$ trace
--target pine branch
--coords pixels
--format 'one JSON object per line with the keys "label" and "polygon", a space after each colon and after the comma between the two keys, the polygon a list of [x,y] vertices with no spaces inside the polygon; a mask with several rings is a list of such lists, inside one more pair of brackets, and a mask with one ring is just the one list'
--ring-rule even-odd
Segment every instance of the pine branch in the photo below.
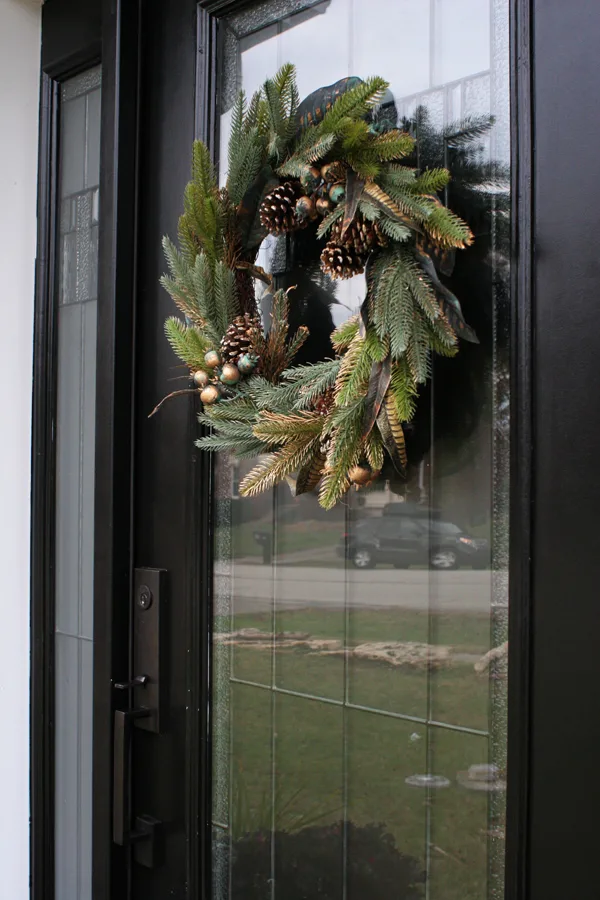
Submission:
{"label": "pine branch", "polygon": [[332,345],[337,353],[342,353],[348,348],[358,333],[359,329],[359,317],[355,315],[350,317],[344,322],[332,333],[331,337]]}
{"label": "pine branch", "polygon": [[214,306],[219,330],[223,335],[232,321],[241,312],[237,293],[235,272],[221,262],[216,262],[214,274]]}
{"label": "pine branch", "polygon": [[415,146],[415,139],[407,133],[396,130],[392,130],[377,137],[372,143],[374,149],[380,162],[387,162],[399,159],[409,155],[413,150]]}
{"label": "pine branch", "polygon": [[442,247],[454,247],[463,248],[473,244],[473,235],[467,224],[458,216],[442,204],[437,204],[425,224],[426,230],[435,241]]}
{"label": "pine branch", "polygon": [[406,352],[406,357],[413,377],[417,383],[425,383],[431,373],[431,357],[429,335],[427,327],[422,315],[418,309],[414,308],[413,313],[412,329]]}
{"label": "pine branch", "polygon": [[369,345],[358,333],[343,356],[335,387],[335,400],[337,406],[343,406],[349,403],[357,396],[365,394],[368,384],[373,360]]}
{"label": "pine branch", "polygon": [[351,468],[359,462],[363,451],[363,443],[361,437],[361,430],[365,407],[364,398],[360,398],[349,405],[335,410],[332,417],[333,430],[331,435],[333,446],[327,458],[325,472],[319,492],[319,503],[326,509],[331,509],[349,488],[350,484],[348,473]]}
{"label": "pine branch", "polygon": [[204,435],[196,441],[195,445],[201,449],[213,452],[228,452],[233,454],[238,458],[244,458],[255,457],[264,452],[265,448],[263,443],[256,439],[248,440],[244,440],[222,437],[218,434]]}
{"label": "pine branch", "polygon": [[216,425],[222,422],[231,422],[236,423],[247,422],[251,427],[255,423],[258,415],[258,410],[255,404],[247,398],[239,396],[230,400],[223,400],[219,403],[207,408],[207,411],[198,415],[198,421],[202,424],[211,426]]}
{"label": "pine branch", "polygon": [[317,413],[311,412],[302,412],[290,415],[284,415],[266,411],[261,413],[253,431],[255,436],[271,447],[277,445],[284,445],[291,442],[295,443],[306,438],[320,434],[323,428],[323,417]]}
{"label": "pine branch", "polygon": [[365,443],[365,451],[367,460],[371,468],[375,472],[380,472],[384,464],[384,450],[380,434],[376,429],[372,429]]}
{"label": "pine branch", "polygon": [[328,234],[335,223],[344,216],[344,205],[339,205],[322,220],[317,231],[316,239],[321,239]]}
{"label": "pine branch", "polygon": [[394,402],[398,419],[402,422],[406,422],[411,420],[415,411],[418,392],[416,385],[408,364],[406,357],[403,357],[392,365],[390,388],[390,392]]}
{"label": "pine branch", "polygon": [[299,178],[303,175],[310,166],[322,160],[332,149],[336,142],[336,138],[335,134],[326,134],[322,136],[315,135],[312,129],[307,132],[312,140],[305,140],[306,146],[302,146],[279,167],[278,172],[281,176],[289,176]]}
{"label": "pine branch", "polygon": [[240,204],[245,195],[256,179],[263,166],[265,154],[262,141],[256,127],[246,131],[242,128],[238,139],[230,138],[229,149],[229,159],[227,183],[227,191],[231,204],[236,207]]}
{"label": "pine branch", "polygon": [[271,488],[288,475],[299,469],[307,462],[320,439],[314,437],[306,442],[290,443],[277,452],[265,456],[259,463],[240,483],[239,489],[240,495],[251,497]]}
{"label": "pine branch", "polygon": [[188,326],[175,316],[167,319],[165,323],[165,333],[168,340],[177,356],[190,367],[194,369],[205,369],[204,358],[205,354],[210,347],[209,343],[199,330],[193,326]]}
{"label": "pine branch", "polygon": [[364,118],[369,111],[381,103],[390,84],[380,77],[371,77],[347,92],[341,95],[327,112],[320,123],[316,127],[320,134],[337,134],[345,119],[349,118],[356,120]]}
{"label": "pine branch", "polygon": [[418,193],[425,194],[436,194],[445,188],[450,183],[450,174],[448,170],[444,168],[432,168],[424,171],[416,178],[410,188]]}
{"label": "pine branch", "polygon": [[309,336],[309,329],[305,326],[300,326],[290,339],[286,346],[283,363],[286,368],[292,363],[298,352]]}
{"label": "pine branch", "polygon": [[[340,360],[328,361],[328,367],[319,378],[319,375],[314,376],[310,384],[307,384],[300,389],[300,395],[294,404],[294,409],[299,410],[309,408],[317,398],[321,396],[334,385],[340,369]],[[316,364],[310,368],[317,368],[319,364]]]}
{"label": "pine branch", "polygon": [[223,252],[223,214],[217,180],[208,148],[200,141],[194,141],[192,158],[192,179],[188,184],[184,193],[184,212],[180,218],[179,225],[180,244],[185,255],[192,264],[197,253],[203,250],[212,261],[221,257]]}
{"label": "pine branch", "polygon": [[422,230],[419,225],[407,216],[403,212],[389,195],[382,188],[372,183],[365,186],[365,192],[374,203],[379,207],[391,218],[399,222],[409,228],[420,233]]}

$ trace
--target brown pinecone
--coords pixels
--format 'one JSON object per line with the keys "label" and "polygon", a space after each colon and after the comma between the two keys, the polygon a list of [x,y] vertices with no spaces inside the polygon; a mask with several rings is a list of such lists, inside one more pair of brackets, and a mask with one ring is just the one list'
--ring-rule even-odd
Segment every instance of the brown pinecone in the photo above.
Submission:
{"label": "brown pinecone", "polygon": [[341,245],[333,241],[327,243],[321,255],[321,269],[335,279],[347,279],[364,272],[367,254],[358,253],[353,243]]}
{"label": "brown pinecone", "polygon": [[333,388],[328,388],[325,392],[316,398],[313,404],[313,410],[323,416],[327,416],[330,412],[334,402],[334,392]]}
{"label": "brown pinecone", "polygon": [[242,355],[253,352],[256,340],[257,332],[261,331],[261,322],[259,317],[246,314],[236,317],[229,326],[221,341],[221,356],[223,362],[236,363]]}
{"label": "brown pinecone", "polygon": [[264,198],[260,208],[260,220],[262,224],[271,234],[280,235],[301,227],[301,223],[298,219],[295,208],[297,201],[303,192],[298,182],[287,181],[276,188]]}
{"label": "brown pinecone", "polygon": [[332,240],[339,244],[349,247],[353,247],[357,254],[366,257],[374,247],[387,245],[387,241],[378,224],[365,219],[361,216],[357,216],[352,222],[345,234],[343,242],[340,240],[342,224],[339,220],[332,228]]}

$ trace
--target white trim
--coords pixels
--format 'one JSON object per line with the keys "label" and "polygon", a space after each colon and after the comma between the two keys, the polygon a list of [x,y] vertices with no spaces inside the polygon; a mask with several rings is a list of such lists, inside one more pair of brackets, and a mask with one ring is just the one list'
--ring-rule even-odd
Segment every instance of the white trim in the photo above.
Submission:
{"label": "white trim", "polygon": [[0,0],[0,109],[2,113],[2,139],[0,143],[0,365],[0,408],[2,419],[0,446],[0,720],[3,724],[0,745],[0,894],[12,900],[26,900],[29,895],[29,651],[30,486],[31,392],[34,278],[36,239],[36,209],[41,7],[30,0]]}

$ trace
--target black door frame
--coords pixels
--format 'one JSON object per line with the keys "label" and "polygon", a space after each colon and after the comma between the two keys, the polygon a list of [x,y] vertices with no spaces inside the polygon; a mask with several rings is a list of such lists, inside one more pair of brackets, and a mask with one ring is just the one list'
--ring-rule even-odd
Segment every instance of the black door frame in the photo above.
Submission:
{"label": "black door frame", "polygon": [[[578,900],[594,897],[595,812],[600,801],[595,752],[598,733],[583,686],[595,684],[597,590],[593,562],[598,555],[595,522],[600,496],[595,461],[600,453],[597,390],[600,338],[590,326],[600,277],[597,261],[595,207],[590,197],[600,115],[593,62],[600,34],[600,10],[586,0],[511,0],[512,191],[513,205],[511,512],[507,871],[507,900],[553,900],[577,893]],[[133,412],[137,229],[142,27],[139,0],[105,0],[83,4],[68,0],[49,0],[43,10],[38,254],[36,291],[32,476],[32,857],[32,896],[37,900],[53,900],[53,671],[52,667],[55,401],[54,240],[56,149],[56,84],[102,58],[103,73],[99,346],[96,517],[95,635],[94,900],[115,900],[126,892],[128,854],[111,843],[110,822],[113,680],[128,673],[128,612],[133,554]],[[211,468],[192,453],[184,482],[188,491],[185,622],[194,638],[186,648],[191,660],[187,676],[190,724],[186,733],[187,799],[187,877],[190,897],[210,897],[210,835],[207,812],[210,793],[209,674]],[[251,1],[207,0],[197,6],[196,135],[210,141],[216,127],[215,86],[218,20]],[[579,735],[577,779],[587,787],[585,799],[571,784],[561,762],[573,753],[574,733]],[[190,404],[185,431],[191,434],[195,417]],[[577,589],[576,602],[567,606],[570,592]]]}

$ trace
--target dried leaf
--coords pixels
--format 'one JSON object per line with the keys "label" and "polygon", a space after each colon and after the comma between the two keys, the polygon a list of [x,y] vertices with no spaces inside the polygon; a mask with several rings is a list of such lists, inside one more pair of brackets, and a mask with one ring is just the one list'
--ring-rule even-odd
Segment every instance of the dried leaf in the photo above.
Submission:
{"label": "dried leaf", "polygon": [[314,490],[317,486],[323,475],[323,469],[325,465],[326,455],[319,446],[315,450],[311,459],[299,470],[295,485],[295,495],[297,496]]}
{"label": "dried leaf", "polygon": [[365,188],[365,181],[359,177],[353,169],[349,168],[347,171],[346,186],[346,192],[344,214],[340,237],[340,241],[343,241],[347,231],[355,217],[359,202]]}
{"label": "dried leaf", "polygon": [[371,373],[367,390],[365,415],[363,420],[362,437],[364,439],[369,435],[377,419],[381,407],[389,387],[391,376],[391,357],[389,356],[382,362],[374,362],[372,366]]}

